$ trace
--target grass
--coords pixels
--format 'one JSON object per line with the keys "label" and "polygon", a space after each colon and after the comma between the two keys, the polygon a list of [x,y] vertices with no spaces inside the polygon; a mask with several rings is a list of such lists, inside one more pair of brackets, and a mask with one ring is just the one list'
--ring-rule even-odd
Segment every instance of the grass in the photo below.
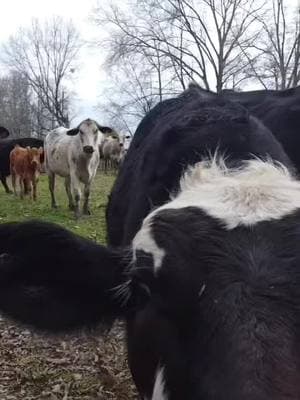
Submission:
{"label": "grass", "polygon": [[38,200],[34,202],[28,198],[22,200],[18,197],[6,194],[0,187],[0,223],[14,221],[21,221],[31,219],[39,219],[59,224],[71,230],[76,233],[94,240],[101,243],[105,243],[106,237],[105,210],[107,202],[107,197],[110,192],[115,176],[113,175],[106,175],[98,173],[93,183],[91,192],[90,205],[92,215],[83,217],[76,222],[72,212],[68,210],[68,202],[64,187],[64,182],[62,178],[57,177],[56,182],[56,199],[60,208],[53,210],[50,205],[50,195],[48,185],[47,176],[41,175],[38,186]]}

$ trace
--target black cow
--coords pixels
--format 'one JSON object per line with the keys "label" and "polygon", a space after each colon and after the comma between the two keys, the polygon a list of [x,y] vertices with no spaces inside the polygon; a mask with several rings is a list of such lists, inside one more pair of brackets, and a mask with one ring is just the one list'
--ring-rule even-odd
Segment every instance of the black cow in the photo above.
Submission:
{"label": "black cow", "polygon": [[14,318],[42,329],[58,331],[91,325],[121,317],[127,320],[128,356],[132,375],[142,398],[152,400],[295,400],[300,398],[299,372],[300,364],[300,184],[293,175],[293,169],[281,146],[270,132],[242,106],[208,94],[204,100],[193,87],[180,96],[155,107],[141,123],[116,181],[107,210],[108,236],[111,247],[105,247],[75,235],[58,226],[41,222],[12,223],[0,225],[0,309]]}
{"label": "black cow", "polygon": [[9,132],[5,127],[1,126],[0,127],[0,139],[3,139],[8,137],[9,136]]}
{"label": "black cow", "polygon": [[300,86],[293,88],[279,91],[273,90],[263,90],[243,92],[235,92],[231,90],[225,90],[222,92],[224,96],[232,101],[237,101],[248,108],[252,114],[259,118],[273,133],[281,143],[300,174],[300,137],[299,133],[300,121]]}
{"label": "black cow", "polygon": [[10,160],[9,156],[11,151],[12,151],[16,144],[20,145],[22,147],[28,147],[26,146],[35,147],[43,147],[43,140],[38,139],[34,138],[20,138],[14,139],[4,140],[0,142],[0,179],[4,188],[7,193],[12,193],[8,186],[6,179],[10,174]]}

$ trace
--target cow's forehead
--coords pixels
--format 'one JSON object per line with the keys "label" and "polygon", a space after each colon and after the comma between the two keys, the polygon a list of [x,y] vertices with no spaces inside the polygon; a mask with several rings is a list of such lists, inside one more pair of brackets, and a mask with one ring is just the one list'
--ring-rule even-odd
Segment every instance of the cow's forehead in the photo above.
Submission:
{"label": "cow's forehead", "polygon": [[[161,248],[161,244],[157,242],[156,237],[161,228],[156,222],[159,217],[172,210],[175,216],[191,208],[199,210],[207,216],[220,222],[225,238],[226,232],[241,226],[251,229],[251,227],[261,222],[279,220],[300,209],[300,182],[290,175],[289,171],[281,165],[276,165],[271,162],[266,162],[259,160],[251,160],[236,170],[229,170],[223,161],[200,162],[185,173],[181,180],[179,193],[167,203],[151,212],[144,220],[141,228],[133,240],[133,246],[134,258],[139,250],[152,255],[154,264],[154,274],[162,267],[165,255],[170,249]],[[181,224],[177,218],[173,218],[173,226],[164,225],[163,230],[170,229],[176,229],[177,224]],[[174,251],[181,243],[174,243]],[[200,218],[201,213],[196,213],[194,218]],[[187,218],[185,224],[192,220]]]}
{"label": "cow's forehead", "polygon": [[79,127],[82,132],[87,133],[93,133],[97,131],[98,129],[98,127],[95,121],[91,120],[86,120],[82,122]]}

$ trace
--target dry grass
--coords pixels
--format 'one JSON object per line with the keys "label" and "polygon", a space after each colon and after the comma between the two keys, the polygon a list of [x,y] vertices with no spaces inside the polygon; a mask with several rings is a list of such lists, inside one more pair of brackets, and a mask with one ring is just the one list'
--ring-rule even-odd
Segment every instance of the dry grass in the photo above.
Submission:
{"label": "dry grass", "polygon": [[[121,323],[117,323],[109,333],[104,333],[100,331],[86,332],[77,332],[72,335],[54,336],[47,336],[31,332],[1,318],[0,323],[0,400],[32,400],[36,399],[59,400],[122,400],[137,399],[134,388],[127,366],[124,342],[124,331]],[[93,215],[76,222],[66,206],[67,202],[62,182],[58,182],[58,199],[61,207],[56,211],[50,210],[46,176],[41,177],[38,202],[34,204],[29,200],[22,201],[1,191],[0,196],[0,222],[38,218],[58,223],[80,234],[103,243],[105,242],[105,207],[107,199],[114,177],[98,175],[92,193],[91,207]]]}

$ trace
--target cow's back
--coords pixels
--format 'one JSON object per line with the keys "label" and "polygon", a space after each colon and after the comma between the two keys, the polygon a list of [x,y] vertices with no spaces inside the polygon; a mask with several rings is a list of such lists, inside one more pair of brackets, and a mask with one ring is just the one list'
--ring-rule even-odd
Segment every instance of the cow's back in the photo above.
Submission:
{"label": "cow's back", "polygon": [[27,148],[24,148],[17,146],[11,151],[10,156],[10,164],[11,172],[12,172],[18,175],[22,175],[25,174],[29,167],[28,150]]}
{"label": "cow's back", "polygon": [[251,108],[254,115],[261,119],[264,123],[272,132],[280,142],[288,155],[298,170],[298,174],[300,174],[300,154],[299,156],[300,140],[299,130],[300,124],[300,94],[292,92],[289,96],[273,99],[266,100],[264,103]]}
{"label": "cow's back", "polygon": [[300,86],[284,90],[262,90],[246,92],[235,92],[230,90],[226,90],[222,92],[225,97],[233,101],[238,102],[248,108],[250,112],[258,118],[269,128],[279,141],[294,164],[300,174],[300,158],[298,149],[300,145],[299,133],[300,119]]}

